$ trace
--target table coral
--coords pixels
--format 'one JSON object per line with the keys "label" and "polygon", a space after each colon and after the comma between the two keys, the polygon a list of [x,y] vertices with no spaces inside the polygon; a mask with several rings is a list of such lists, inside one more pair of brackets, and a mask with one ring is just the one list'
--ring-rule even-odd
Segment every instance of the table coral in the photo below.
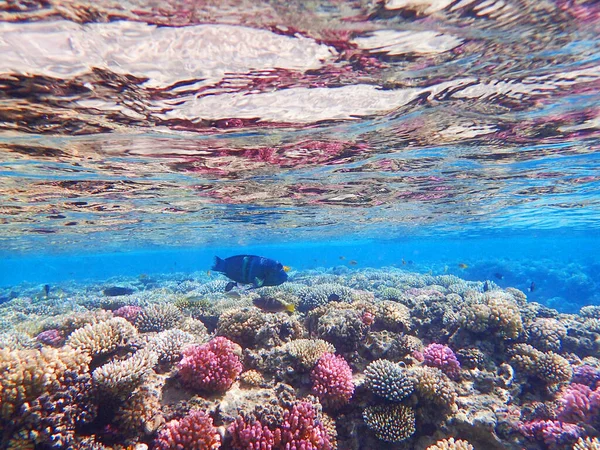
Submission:
{"label": "table coral", "polygon": [[184,385],[198,390],[210,392],[223,392],[229,389],[242,371],[242,365],[239,355],[241,351],[238,345],[224,337],[217,337],[206,344],[190,346],[183,351],[183,357],[178,366],[178,373]]}
{"label": "table coral", "polygon": [[319,398],[324,405],[330,407],[335,408],[348,403],[354,392],[354,385],[352,379],[352,371],[345,359],[341,356],[337,356],[331,353],[325,353],[318,361],[310,376],[313,385],[312,390]]}

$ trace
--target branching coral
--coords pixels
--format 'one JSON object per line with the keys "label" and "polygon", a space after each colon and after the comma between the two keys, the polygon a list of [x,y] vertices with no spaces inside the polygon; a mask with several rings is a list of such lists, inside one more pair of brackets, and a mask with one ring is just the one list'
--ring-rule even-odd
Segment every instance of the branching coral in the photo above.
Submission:
{"label": "branching coral", "polygon": [[352,371],[350,367],[343,357],[329,353],[325,353],[318,361],[310,376],[313,386],[312,390],[319,398],[324,405],[334,408],[341,406],[349,402],[354,392],[354,385],[352,379]]}
{"label": "branching coral", "polygon": [[414,411],[409,407],[402,405],[378,405],[366,407],[363,413],[363,418],[368,427],[375,432],[378,439],[388,442],[400,442],[409,438],[415,433],[415,418]]}
{"label": "branching coral", "polygon": [[434,343],[427,346],[423,351],[423,360],[425,365],[438,368],[451,378],[458,378],[460,374],[460,364],[451,348],[444,345]]}
{"label": "branching coral", "polygon": [[556,319],[546,318],[541,318],[535,320],[528,328],[529,339],[533,346],[540,350],[545,351],[551,350],[554,351],[559,351],[562,345],[562,341],[567,335],[567,330],[565,326]]}
{"label": "branching coral", "polygon": [[335,353],[335,347],[330,343],[320,339],[296,339],[285,344],[281,347],[282,351],[287,352],[298,361],[303,368],[308,369],[312,369],[319,359],[326,353]]}
{"label": "branching coral", "polygon": [[170,329],[175,327],[184,319],[182,314],[173,304],[160,304],[156,305],[152,305],[141,310],[136,317],[135,321],[135,325],[140,332],[158,332]]}
{"label": "branching coral", "polygon": [[118,348],[126,345],[137,333],[135,327],[126,320],[122,318],[114,318],[98,323],[85,325],[84,327],[74,331],[67,340],[67,344],[73,348],[80,349],[93,356],[110,353]]}
{"label": "branching coral", "polygon": [[445,439],[441,440],[430,446],[425,450],[474,450],[474,447],[468,441],[462,440],[456,440],[452,437]]}
{"label": "branching coral", "polygon": [[573,447],[573,450],[600,450],[600,440],[597,438],[592,438],[586,437],[588,438],[579,438]]}
{"label": "branching coral", "polygon": [[192,334],[176,329],[172,329],[159,333],[148,341],[147,348],[156,353],[159,364],[168,366],[180,360],[182,356],[183,347],[197,342],[197,338]]}
{"label": "branching coral", "polygon": [[178,366],[180,379],[187,386],[196,389],[209,392],[223,392],[229,389],[242,371],[242,364],[239,357],[241,350],[238,345],[223,337],[217,337],[206,344],[187,347],[183,352],[183,357]]}
{"label": "branching coral", "polygon": [[164,423],[164,419],[161,413],[161,404],[160,400],[163,381],[157,380],[150,380],[136,389],[119,407],[116,413],[114,422],[118,425],[119,429],[123,434],[131,436],[148,435],[152,434]]}
{"label": "branching coral", "polygon": [[461,322],[464,327],[469,330],[478,333],[483,333],[488,332],[497,334],[506,339],[516,339],[523,331],[523,325],[521,315],[517,304],[507,298],[501,297],[495,290],[484,296],[483,302],[474,302],[468,305],[461,313]]}
{"label": "branching coral", "polygon": [[155,352],[144,350],[136,352],[132,357],[125,360],[119,361],[119,360],[110,362],[94,370],[93,375],[94,384],[102,391],[117,397],[128,397],[133,391],[137,387],[153,372],[152,368],[157,362],[158,358]]}
{"label": "branching coral", "polygon": [[554,420],[537,420],[523,423],[519,427],[520,430],[526,437],[543,442],[552,450],[556,450],[568,448],[574,444],[582,435],[584,430],[579,426]]}
{"label": "branching coral", "polygon": [[457,397],[456,390],[451,380],[440,370],[436,368],[426,367],[415,367],[408,370],[412,378],[418,398],[435,404],[446,410],[450,411],[456,408],[456,399]]}
{"label": "branching coral", "polygon": [[412,393],[414,389],[414,383],[406,371],[397,364],[387,360],[376,360],[368,365],[364,371],[365,379],[365,383],[368,389],[377,395],[388,400],[395,401],[401,401]]}
{"label": "branching coral", "polygon": [[214,427],[212,418],[203,411],[197,410],[193,410],[186,416],[179,420],[173,420],[167,423],[160,431],[155,441],[155,448],[158,450],[176,450],[180,449],[193,450],[218,450],[221,446],[221,437],[216,428]]}

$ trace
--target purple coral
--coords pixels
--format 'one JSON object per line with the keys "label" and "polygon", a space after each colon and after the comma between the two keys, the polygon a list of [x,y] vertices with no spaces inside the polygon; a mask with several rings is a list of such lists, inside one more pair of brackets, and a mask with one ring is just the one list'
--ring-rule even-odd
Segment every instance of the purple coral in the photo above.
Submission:
{"label": "purple coral", "polygon": [[318,361],[310,376],[313,386],[313,391],[325,406],[334,407],[338,407],[348,403],[354,392],[354,387],[351,368],[342,356],[337,356],[331,353],[325,353]]}
{"label": "purple coral", "polygon": [[583,434],[583,429],[576,425],[563,422],[556,420],[535,420],[520,424],[519,429],[525,436],[535,440],[542,441],[551,449],[559,449],[570,448]]}
{"label": "purple coral", "polygon": [[114,316],[120,317],[124,318],[131,323],[134,323],[142,308],[138,306],[128,305],[121,307],[114,311]]}
{"label": "purple coral", "polygon": [[591,409],[592,405],[590,397],[593,391],[586,385],[574,383],[569,386],[563,391],[558,400],[559,400],[560,405],[558,413],[558,419],[565,422],[576,423],[589,421],[591,417]]}
{"label": "purple coral", "polygon": [[256,420],[251,422],[243,417],[238,417],[234,423],[228,429],[232,437],[232,447],[237,450],[333,450],[331,439],[322,421],[317,420],[317,414],[313,404],[306,402],[301,402],[293,405],[291,409],[285,411],[280,425],[272,429]]}
{"label": "purple coral", "polygon": [[40,333],[36,336],[36,340],[41,343],[47,345],[54,347],[60,347],[64,343],[65,339],[64,335],[60,331],[56,329],[50,329]]}
{"label": "purple coral", "polygon": [[263,425],[258,421],[249,422],[242,417],[238,417],[234,423],[228,429],[232,437],[232,446],[234,449],[243,450],[249,449],[250,450],[256,449],[269,450],[274,449],[275,443],[275,434],[265,425]]}
{"label": "purple coral", "polygon": [[595,389],[600,381],[600,370],[594,366],[588,365],[582,365],[574,368],[573,373],[572,382],[585,385],[591,388],[591,389]]}
{"label": "purple coral", "polygon": [[460,374],[460,364],[454,352],[449,347],[442,344],[432,343],[425,348],[422,353],[423,355],[423,360],[425,365],[438,368],[451,378],[458,378]]}
{"label": "purple coral", "polygon": [[221,448],[221,437],[214,425],[211,417],[204,412],[196,409],[180,420],[173,420],[167,423],[159,433],[154,443],[155,450],[175,450],[179,449],[200,450],[215,450]]}
{"label": "purple coral", "polygon": [[223,392],[229,389],[242,371],[242,364],[238,355],[239,351],[239,346],[231,341],[224,337],[217,337],[206,344],[190,346],[183,351],[183,358],[179,364],[179,375],[184,385],[191,388],[211,392]]}

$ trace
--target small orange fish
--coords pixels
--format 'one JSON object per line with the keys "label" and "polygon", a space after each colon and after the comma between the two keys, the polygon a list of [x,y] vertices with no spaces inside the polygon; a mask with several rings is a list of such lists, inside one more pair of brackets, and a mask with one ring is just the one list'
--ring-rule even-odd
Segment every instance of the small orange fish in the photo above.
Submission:
{"label": "small orange fish", "polygon": [[355,260],[351,260],[350,259],[349,264],[355,266],[353,265],[357,265],[357,261]]}
{"label": "small orange fish", "polygon": [[459,263],[458,266],[459,268],[464,269],[468,268],[469,266],[467,264],[463,263]]}
{"label": "small orange fish", "polygon": [[283,266],[283,270],[287,273],[291,271],[291,267],[289,266]]}

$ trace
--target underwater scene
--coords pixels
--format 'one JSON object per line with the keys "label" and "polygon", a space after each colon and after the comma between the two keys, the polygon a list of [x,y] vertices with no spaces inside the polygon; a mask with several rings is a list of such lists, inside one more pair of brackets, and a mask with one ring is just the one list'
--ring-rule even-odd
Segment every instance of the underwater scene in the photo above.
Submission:
{"label": "underwater scene", "polygon": [[589,0],[0,0],[0,450],[521,450],[600,450],[600,2]]}

